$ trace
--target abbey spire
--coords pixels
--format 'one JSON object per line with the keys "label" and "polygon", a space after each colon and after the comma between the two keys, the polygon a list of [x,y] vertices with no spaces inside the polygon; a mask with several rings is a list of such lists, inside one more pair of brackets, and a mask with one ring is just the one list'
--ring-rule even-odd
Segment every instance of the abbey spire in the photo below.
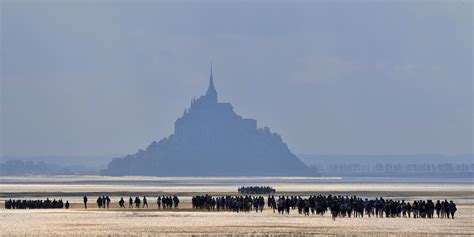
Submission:
{"label": "abbey spire", "polygon": [[[105,170],[101,171],[100,175],[112,175],[116,176],[133,175],[166,176],[306,176],[313,175],[313,170],[309,168],[292,153],[279,135],[271,132],[269,128],[258,129],[256,119],[245,118],[235,113],[231,103],[217,101],[217,92],[214,87],[212,66],[211,66],[209,82],[209,86],[205,95],[193,99],[189,108],[184,110],[184,114],[175,121],[173,134],[162,139],[158,142],[153,142],[145,151],[140,150],[135,154],[113,159]],[[237,162],[239,165],[231,165]]]}
{"label": "abbey spire", "polygon": [[211,63],[210,74],[209,86],[206,93],[206,97],[207,97],[212,101],[217,103],[217,92],[214,86],[213,80],[213,76],[212,65]]}

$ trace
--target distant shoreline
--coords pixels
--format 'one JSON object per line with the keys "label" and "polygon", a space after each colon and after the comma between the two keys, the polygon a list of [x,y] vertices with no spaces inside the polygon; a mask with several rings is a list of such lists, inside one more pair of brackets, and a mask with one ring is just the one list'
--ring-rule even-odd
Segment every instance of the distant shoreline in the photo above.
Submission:
{"label": "distant shoreline", "polygon": [[322,194],[329,195],[355,195],[363,197],[387,197],[413,199],[420,197],[461,199],[463,203],[474,203],[473,179],[467,178],[434,179],[394,178],[387,177],[383,178],[362,177],[296,177],[146,177],[140,176],[118,177],[84,176],[43,176],[21,177],[4,177],[0,178],[0,198],[21,198],[28,197],[35,198],[44,197],[56,198],[60,197],[80,200],[83,195],[92,196],[107,195],[116,197],[125,196],[147,196],[154,197],[164,195],[176,195],[186,197],[207,194],[219,196],[226,195],[239,195],[237,191],[238,187],[251,185],[256,186],[263,186],[268,185],[276,189],[275,196],[282,195],[294,195],[305,196]]}

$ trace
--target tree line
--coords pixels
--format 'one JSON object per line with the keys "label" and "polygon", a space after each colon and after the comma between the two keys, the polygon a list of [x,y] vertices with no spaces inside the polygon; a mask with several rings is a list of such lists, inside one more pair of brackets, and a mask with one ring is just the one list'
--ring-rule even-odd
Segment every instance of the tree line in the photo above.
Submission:
{"label": "tree line", "polygon": [[474,163],[392,163],[388,162],[386,163],[362,164],[358,163],[324,164],[320,164],[312,165],[311,168],[318,172],[320,175],[363,176],[415,176],[450,177],[448,176],[457,177],[472,177],[474,174]]}

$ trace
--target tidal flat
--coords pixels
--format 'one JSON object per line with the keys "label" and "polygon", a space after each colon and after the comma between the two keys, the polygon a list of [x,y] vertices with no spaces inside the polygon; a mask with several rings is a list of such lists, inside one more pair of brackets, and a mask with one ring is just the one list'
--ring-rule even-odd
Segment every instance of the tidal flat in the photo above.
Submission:
{"label": "tidal flat", "polygon": [[[325,178],[289,177],[284,178],[274,177],[151,177],[48,176],[37,176],[33,177],[0,177],[0,228],[2,236],[184,236],[192,235],[203,236],[394,236],[474,236],[474,188],[472,179],[425,179],[403,178],[352,178],[330,177]],[[327,212],[324,216],[314,215],[304,216],[293,210],[287,215],[281,215],[266,207],[262,213],[248,212],[221,212],[191,209],[191,196],[204,194],[221,195],[237,195],[237,188],[246,185],[268,185],[277,189],[276,195],[296,195],[305,196],[318,194],[354,195],[371,198],[380,197],[411,201],[421,199],[443,199],[454,200],[457,204],[458,210],[454,219],[388,218],[338,218],[334,221]],[[60,199],[71,202],[71,209],[11,210],[4,209],[3,201],[10,198],[19,199]],[[147,196],[149,208],[131,209],[120,209],[117,204],[121,196],[125,198],[139,196]],[[179,209],[164,210],[157,208],[155,203],[157,195],[178,195],[181,201]],[[113,202],[109,209],[96,208],[95,201],[98,195],[109,195]],[[82,203],[83,194],[89,197],[89,209],[84,209]]]}

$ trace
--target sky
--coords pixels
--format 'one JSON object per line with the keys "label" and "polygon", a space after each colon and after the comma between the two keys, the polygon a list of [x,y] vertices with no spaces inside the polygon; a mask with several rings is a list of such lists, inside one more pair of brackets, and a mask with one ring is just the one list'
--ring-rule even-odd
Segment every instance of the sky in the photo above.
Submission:
{"label": "sky", "polygon": [[220,101],[232,103],[236,112],[244,117],[257,119],[259,128],[267,126],[280,135],[295,154],[410,154],[429,153],[452,154],[473,153],[473,25],[471,1],[264,1],[117,1],[1,0],[1,88],[0,155],[5,156],[109,156],[133,153],[172,133],[175,121],[189,105],[193,97],[204,94],[208,84],[210,63],[213,62],[214,80]]}

